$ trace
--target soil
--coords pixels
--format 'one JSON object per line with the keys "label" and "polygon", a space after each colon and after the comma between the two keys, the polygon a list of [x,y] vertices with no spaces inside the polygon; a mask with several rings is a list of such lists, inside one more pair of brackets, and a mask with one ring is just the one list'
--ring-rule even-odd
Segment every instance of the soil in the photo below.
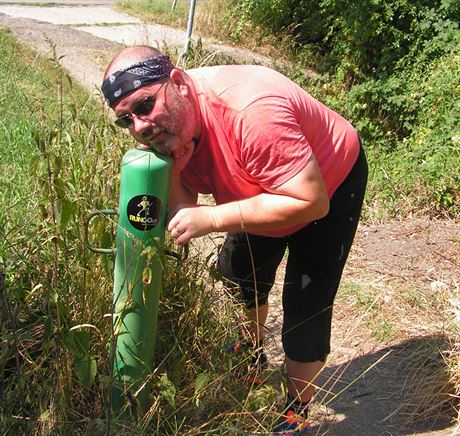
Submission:
{"label": "soil", "polygon": [[[460,434],[460,430],[450,423],[458,416],[455,410],[446,411],[442,417],[428,411],[433,404],[426,385],[434,376],[437,383],[449,385],[445,362],[439,350],[448,348],[451,339],[446,332],[446,323],[453,323],[453,314],[460,292],[460,225],[450,220],[436,221],[420,219],[388,222],[381,224],[360,224],[338,294],[334,310],[331,353],[319,384],[327,391],[317,394],[318,416],[317,434],[340,435],[400,435],[404,434],[447,435]],[[280,289],[271,296],[272,311],[269,315],[266,335],[270,360],[275,365],[282,365],[282,355],[279,341],[282,318],[282,311],[274,309],[280,306]],[[395,327],[392,335],[381,337],[376,334],[376,325],[386,322]],[[282,267],[277,278],[278,288],[282,283]]]}
{"label": "soil", "polygon": [[[418,355],[427,355],[423,365],[444,369],[446,364],[439,349],[448,342],[446,323],[453,322],[455,309],[460,297],[460,224],[450,220],[432,221],[425,219],[409,219],[405,221],[360,225],[335,306],[332,345],[333,352],[322,375],[323,392],[318,394],[315,403],[318,407],[318,423],[313,431],[319,434],[340,435],[398,435],[409,434],[442,435],[460,434],[460,430],[451,423],[457,418],[455,410],[449,408],[439,419],[427,418],[420,409],[423,405],[419,397],[410,398],[411,387],[414,383],[414,363]],[[75,78],[92,91],[100,84],[105,64],[112,54],[120,50],[121,45],[75,28],[24,18],[15,18],[0,13],[0,25],[9,28],[18,39],[43,53],[50,53],[50,43],[55,44],[58,55],[64,55],[63,64]],[[271,296],[272,311],[269,316],[267,330],[267,349],[272,366],[282,364],[282,354],[279,342],[279,334],[282,317],[279,301],[279,284]],[[280,268],[277,283],[282,283],[283,268]],[[376,334],[376,325],[382,327],[380,336]],[[106,0],[97,3],[111,3]]]}

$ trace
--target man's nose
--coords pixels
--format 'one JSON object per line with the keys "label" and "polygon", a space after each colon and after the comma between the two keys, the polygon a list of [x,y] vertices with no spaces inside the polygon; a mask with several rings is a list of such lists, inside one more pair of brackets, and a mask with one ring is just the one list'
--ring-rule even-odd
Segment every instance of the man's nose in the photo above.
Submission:
{"label": "man's nose", "polygon": [[154,124],[150,121],[142,117],[132,113],[133,125],[132,129],[137,133],[142,133],[147,130],[152,128]]}

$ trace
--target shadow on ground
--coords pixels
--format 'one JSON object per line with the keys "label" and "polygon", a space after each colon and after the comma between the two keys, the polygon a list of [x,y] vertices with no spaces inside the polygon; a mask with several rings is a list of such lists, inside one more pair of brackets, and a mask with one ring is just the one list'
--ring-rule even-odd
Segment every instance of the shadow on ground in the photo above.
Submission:
{"label": "shadow on ground", "polygon": [[[365,436],[419,434],[452,434],[448,429],[456,415],[452,398],[449,394],[451,388],[446,362],[439,350],[446,350],[448,340],[444,335],[414,338],[401,343],[383,348],[372,354],[366,354],[340,364],[328,366],[323,372],[321,383],[324,387],[324,391],[316,396],[316,403],[321,404],[316,434]],[[432,396],[434,391],[438,393],[437,397]],[[322,418],[323,410],[327,419]]]}

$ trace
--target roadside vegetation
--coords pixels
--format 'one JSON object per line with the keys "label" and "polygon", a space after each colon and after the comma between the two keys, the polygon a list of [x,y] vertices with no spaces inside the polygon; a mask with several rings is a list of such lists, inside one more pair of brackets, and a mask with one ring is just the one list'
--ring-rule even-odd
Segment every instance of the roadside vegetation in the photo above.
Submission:
{"label": "roadside vegetation", "polygon": [[[113,258],[89,253],[83,244],[83,222],[89,210],[115,207],[118,198],[119,166],[123,154],[134,143],[114,128],[104,104],[73,83],[55,55],[47,60],[18,44],[5,30],[0,30],[0,84],[2,103],[0,107],[0,384],[0,434],[116,434],[128,431],[134,434],[235,434],[240,431],[265,432],[274,421],[283,390],[282,369],[269,371],[267,383],[259,388],[242,383],[241,374],[252,356],[228,354],[227,346],[242,327],[239,310],[209,274],[211,262],[197,247],[186,263],[168,261],[162,294],[154,372],[148,380],[154,387],[151,410],[127,423],[110,414],[111,364],[108,351],[111,340],[110,318]],[[289,0],[227,2],[201,0],[197,4],[196,31],[213,38],[259,50],[291,62],[279,68],[321,100],[338,110],[357,126],[366,146],[372,169],[364,219],[372,221],[418,216],[458,218],[460,175],[460,90],[459,4],[453,1],[431,1],[349,2],[329,0],[320,3],[300,0],[294,11]],[[348,280],[340,291],[339,302],[357,317],[356,328],[364,327],[376,344],[405,340],[398,326],[403,315],[415,325],[435,314],[440,316],[432,324],[419,327],[435,336],[429,347],[417,347],[407,365],[411,368],[410,395],[406,411],[413,421],[431,419],[444,413],[451,417],[460,395],[460,333],[452,315],[459,307],[449,307],[448,292],[433,296],[407,286],[390,300],[381,302],[380,288],[358,280]],[[148,19],[150,10],[157,21],[185,27],[188,1],[179,0],[173,13],[170,0],[150,2],[124,2],[119,5]],[[91,231],[90,238],[107,247],[113,244],[113,228],[101,220]],[[201,65],[211,58],[216,63],[229,61],[208,56],[199,43],[194,43],[188,61],[188,67]],[[305,77],[304,69],[313,68],[318,75]],[[180,53],[167,47],[169,55],[176,61]],[[357,332],[344,332],[345,340]]]}

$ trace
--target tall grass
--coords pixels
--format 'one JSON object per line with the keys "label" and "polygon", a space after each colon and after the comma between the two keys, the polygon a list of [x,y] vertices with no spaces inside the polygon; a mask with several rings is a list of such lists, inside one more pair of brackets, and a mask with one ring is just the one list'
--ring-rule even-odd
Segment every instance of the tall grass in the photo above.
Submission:
{"label": "tall grass", "polygon": [[[237,2],[231,3],[226,0],[198,0],[196,4],[193,27],[193,33],[192,37],[195,41],[201,38],[207,38],[215,41],[247,48],[263,55],[272,55],[277,58],[285,58],[287,47],[292,45],[286,37],[286,32],[279,32],[275,35],[262,32],[260,28],[249,23],[241,22],[241,16],[235,8]],[[177,0],[176,9],[171,9],[172,1],[168,0],[157,0],[153,2],[146,0],[117,0],[116,6],[125,12],[138,17],[147,23],[163,24],[176,27],[184,32],[187,28],[190,0]]]}
{"label": "tall grass", "polygon": [[[88,253],[84,245],[84,219],[90,210],[114,207],[118,199],[119,163],[132,140],[112,127],[101,99],[95,99],[73,83],[55,56],[45,60],[18,44],[4,30],[0,30],[0,83],[3,99],[0,111],[1,212],[0,265],[0,430],[2,434],[118,434],[128,430],[136,434],[194,434],[198,431],[232,432],[234,428],[269,427],[273,418],[274,388],[267,388],[271,395],[264,395],[246,385],[236,376],[252,357],[248,354],[233,356],[227,352],[226,344],[239,333],[239,309],[226,294],[215,289],[215,283],[208,274],[210,267],[197,250],[186,263],[179,264],[174,260],[167,264],[160,302],[157,346],[153,371],[146,380],[152,388],[151,407],[146,414],[128,423],[112,415],[109,405],[111,378],[109,364],[110,322],[113,258]],[[90,239],[97,245],[113,245],[113,224],[100,220],[91,228]],[[254,413],[264,408],[258,419]]]}
{"label": "tall grass", "polygon": [[[145,22],[152,22],[160,24],[165,24],[179,28],[185,31],[187,26],[190,8],[190,0],[177,0],[173,9],[173,0],[157,0],[153,2],[144,0],[117,0],[116,5],[120,8],[127,12],[140,17]],[[203,36],[210,36],[217,37],[225,35],[225,29],[221,28],[222,20],[227,11],[227,4],[225,0],[198,0],[196,3],[194,19],[194,30]]]}
{"label": "tall grass", "polygon": [[[95,104],[92,97],[73,84],[55,60],[42,59],[13,41],[2,29],[0,33],[2,62],[1,69],[2,102],[0,115],[1,133],[1,234],[0,253],[2,271],[5,275],[5,287],[1,294],[2,314],[2,408],[1,425],[15,432],[33,428],[47,431],[65,422],[83,419],[84,411],[93,416],[99,410],[86,401],[90,392],[82,388],[78,380],[93,383],[88,377],[96,354],[101,352],[89,347],[89,340],[100,343],[101,337],[70,331],[73,325],[88,323],[94,325],[102,332],[106,331],[103,315],[110,298],[110,279],[103,271],[103,262],[88,255],[83,244],[83,218],[91,207],[103,207],[112,202],[117,190],[116,176],[119,159],[125,147],[101,116],[102,105]],[[102,402],[101,390],[92,391],[95,404]]]}

